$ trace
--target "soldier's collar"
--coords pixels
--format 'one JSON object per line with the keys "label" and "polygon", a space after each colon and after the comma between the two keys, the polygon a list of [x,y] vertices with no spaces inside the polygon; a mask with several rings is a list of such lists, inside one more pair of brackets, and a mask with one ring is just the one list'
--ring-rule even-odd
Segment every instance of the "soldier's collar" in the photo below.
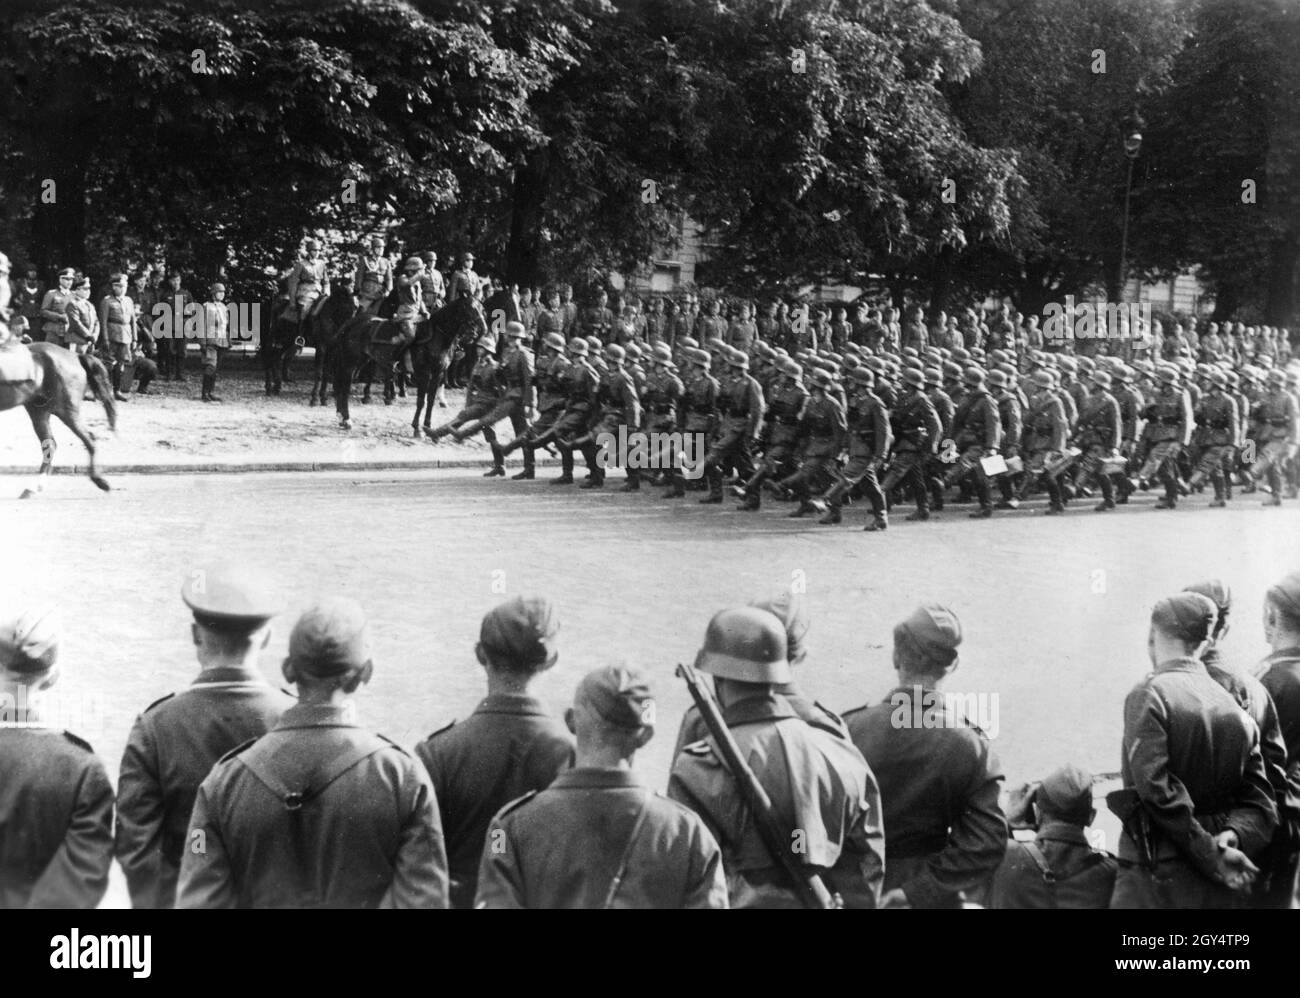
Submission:
{"label": "soldier's collar", "polygon": [[533,716],[551,716],[542,701],[528,694],[490,693],[475,707],[475,713],[491,713]]}
{"label": "soldier's collar", "polygon": [[641,788],[647,785],[633,770],[612,768],[580,767],[561,772],[551,784],[551,789],[627,788]]}
{"label": "soldier's collar", "polygon": [[723,717],[729,727],[767,720],[798,716],[786,700],[772,691],[735,702],[723,709]]}
{"label": "soldier's collar", "polygon": [[249,669],[236,666],[219,666],[202,670],[191,685],[199,685],[215,683],[242,682],[266,683],[264,677],[254,669]]}
{"label": "soldier's collar", "polygon": [[1059,820],[1044,820],[1038,829],[1037,838],[1090,846],[1082,826]]}

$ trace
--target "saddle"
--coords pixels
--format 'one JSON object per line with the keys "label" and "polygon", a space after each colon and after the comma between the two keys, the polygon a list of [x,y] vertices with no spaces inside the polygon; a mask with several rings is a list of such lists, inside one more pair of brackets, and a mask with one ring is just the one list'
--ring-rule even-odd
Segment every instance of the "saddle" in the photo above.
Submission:
{"label": "saddle", "polygon": [[0,345],[0,386],[9,385],[24,385],[34,383],[37,379],[39,373],[36,362],[30,350],[15,339]]}

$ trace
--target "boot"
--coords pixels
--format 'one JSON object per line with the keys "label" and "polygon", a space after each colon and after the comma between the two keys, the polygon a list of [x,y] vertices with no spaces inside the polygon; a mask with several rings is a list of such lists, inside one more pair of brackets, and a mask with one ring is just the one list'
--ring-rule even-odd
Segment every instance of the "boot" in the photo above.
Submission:
{"label": "boot", "polygon": [[662,498],[667,499],[676,499],[685,497],[685,490],[683,480],[674,479],[669,489],[662,494]]}
{"label": "boot", "polygon": [[1166,496],[1161,498],[1155,503],[1153,508],[1159,510],[1171,510],[1176,508],[1176,500],[1172,497]]}
{"label": "boot", "polygon": [[574,479],[571,472],[564,472],[558,477],[552,480],[550,484],[555,485],[570,485],[574,483]]}
{"label": "boot", "polygon": [[494,440],[490,444],[494,465],[488,472],[484,473],[483,477],[504,477],[504,456],[499,445]]}
{"label": "boot", "polygon": [[910,522],[921,522],[930,520],[930,511],[927,509],[918,509],[904,519]]}
{"label": "boot", "polygon": [[582,483],[579,487],[583,489],[596,489],[603,488],[604,484],[604,475],[592,472],[588,479]]}
{"label": "boot", "polygon": [[743,501],[736,506],[737,511],[759,511],[761,507],[761,495],[758,491],[752,494],[745,493],[743,497]]}
{"label": "boot", "polygon": [[1098,512],[1103,512],[1115,509],[1116,504],[1114,500],[1107,498],[1093,508]]}
{"label": "boot", "polygon": [[216,374],[204,376],[207,382],[208,401],[214,403],[221,403],[222,399],[214,394],[216,379]]}
{"label": "boot", "polygon": [[842,516],[841,507],[837,505],[831,505],[826,512],[826,513],[818,522],[823,525],[835,525],[842,523]]}
{"label": "boot", "polygon": [[968,514],[968,518],[991,518],[993,514],[993,507],[989,504],[981,504],[978,509]]}
{"label": "boot", "polygon": [[1048,507],[1045,511],[1045,515],[1060,515],[1065,512],[1064,505],[1059,502],[1050,502]]}
{"label": "boot", "polygon": [[154,378],[151,376],[147,375],[142,377],[136,389],[136,395],[143,395],[150,394],[148,391],[148,386]]}
{"label": "boot", "polygon": [[873,520],[864,527],[864,531],[869,532],[885,531],[888,527],[888,515],[883,511],[875,514]]}
{"label": "boot", "polygon": [[640,491],[640,475],[638,470],[630,470],[627,475],[627,479],[618,491],[621,493],[635,492]]}
{"label": "boot", "polygon": [[531,467],[525,467],[525,468],[511,477],[512,480],[533,480],[535,477],[535,469]]}
{"label": "boot", "polygon": [[789,518],[801,518],[817,511],[815,506],[807,499],[801,499],[799,506],[788,515]]}
{"label": "boot", "polygon": [[205,374],[202,376],[201,385],[201,400],[205,403],[210,401],[209,389],[210,385],[209,380],[209,376]]}

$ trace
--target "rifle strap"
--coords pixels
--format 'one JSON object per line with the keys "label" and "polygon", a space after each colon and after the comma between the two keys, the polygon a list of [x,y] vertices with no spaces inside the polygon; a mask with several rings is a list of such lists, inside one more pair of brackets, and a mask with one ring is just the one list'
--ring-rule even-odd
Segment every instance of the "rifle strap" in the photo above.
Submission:
{"label": "rifle strap", "polygon": [[633,847],[645,822],[649,809],[650,794],[648,791],[643,800],[624,848],[616,871],[602,905],[602,909],[610,909],[623,879],[632,854]]}

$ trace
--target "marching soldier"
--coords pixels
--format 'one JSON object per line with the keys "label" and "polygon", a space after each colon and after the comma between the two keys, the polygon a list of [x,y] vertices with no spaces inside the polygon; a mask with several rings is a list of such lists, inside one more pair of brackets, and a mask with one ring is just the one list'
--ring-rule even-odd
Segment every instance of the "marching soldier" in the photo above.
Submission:
{"label": "marching soldier", "polygon": [[590,347],[582,337],[574,337],[568,344],[570,363],[566,369],[564,387],[565,405],[554,426],[554,437],[561,457],[562,471],[560,476],[552,481],[551,485],[565,485],[574,483],[573,473],[575,441],[586,433],[596,407],[599,376],[587,361]]}
{"label": "marching soldier", "polygon": [[[425,431],[431,442],[435,442],[473,420],[480,420],[494,409],[498,396],[498,364],[494,358],[491,341],[484,337],[477,341],[478,358],[471,372],[464,407],[450,422]],[[495,441],[495,435],[490,426],[483,426],[484,437],[491,443]],[[458,442],[464,438],[456,436]]]}
{"label": "marching soldier", "polygon": [[709,484],[709,494],[698,502],[719,504],[723,502],[722,478],[724,466],[733,467],[741,480],[748,480],[754,473],[752,451],[760,433],[764,412],[763,392],[757,381],[749,375],[749,359],[747,354],[735,348],[726,348],[726,360],[733,376],[723,386],[717,401],[721,420],[718,434],[705,459],[705,476]]}
{"label": "marching soldier", "polygon": [[1106,371],[1096,370],[1090,376],[1092,391],[1084,400],[1080,408],[1077,426],[1077,445],[1081,452],[1078,468],[1078,481],[1081,486],[1086,484],[1090,477],[1096,475],[1102,494],[1102,501],[1095,507],[1095,511],[1103,512],[1115,509],[1113,482],[1104,468],[1104,461],[1118,456],[1121,436],[1122,417],[1119,404],[1110,391],[1111,377]]}
{"label": "marching soldier", "polygon": [[432,734],[416,748],[416,754],[428,772],[442,818],[450,875],[451,907],[467,908],[473,905],[485,842],[492,816],[513,799],[542,790],[573,763],[573,743],[565,727],[532,692],[533,682],[558,661],[556,642],[559,626],[552,605],[546,599],[517,597],[492,609],[483,619],[474,655],[486,672],[488,693],[468,719],[453,723]]}
{"label": "marching soldier", "polygon": [[761,485],[768,479],[774,477],[780,478],[792,472],[796,461],[799,438],[800,417],[810,393],[802,382],[802,367],[789,356],[781,356],[774,366],[778,374],[767,407],[765,428],[761,440],[762,460],[753,476],[734,491],[742,501],[736,508],[747,511],[758,511],[761,505]]}
{"label": "marching soldier", "polygon": [[958,405],[953,420],[953,437],[958,454],[957,461],[945,480],[945,486],[951,486],[967,473],[972,475],[980,508],[969,515],[973,518],[989,518],[993,513],[989,481],[979,461],[984,457],[990,457],[997,453],[1002,434],[997,405],[984,385],[985,375],[981,369],[969,366],[962,377],[967,391]]}
{"label": "marching soldier", "polygon": [[911,487],[917,509],[905,519],[911,521],[929,520],[930,495],[925,470],[927,460],[936,453],[941,436],[941,422],[934,405],[924,391],[924,376],[920,370],[908,368],[902,372],[903,385],[899,399],[892,411],[891,421],[894,441],[891,463],[880,489],[887,498],[897,486]]}
{"label": "marching soldier", "polygon": [[[718,400],[721,389],[720,383],[710,373],[712,360],[708,352],[696,346],[685,346],[683,352],[688,364],[686,376],[683,380],[683,393],[680,409],[684,440],[688,434],[709,441],[716,431],[718,422]],[[682,498],[685,494],[685,475],[683,467],[673,467],[670,488],[663,494],[663,498]],[[679,343],[690,338],[683,336]]]}
{"label": "marching soldier", "polygon": [[1252,883],[1258,870],[1253,862],[1269,843],[1277,823],[1277,811],[1261,754],[1259,729],[1244,713],[1230,694],[1210,677],[1199,657],[1214,629],[1218,613],[1213,601],[1198,593],[1183,592],[1158,602],[1152,612],[1148,649],[1153,671],[1131,690],[1125,702],[1121,765],[1125,793],[1112,806],[1124,824],[1118,853],[1121,864],[1111,904],[1112,908],[1231,908]]}
{"label": "marching soldier", "polygon": [[393,289],[394,283],[393,266],[384,251],[385,247],[384,240],[381,236],[372,236],[369,242],[370,254],[358,256],[353,285],[356,290],[358,302],[361,311],[369,315],[377,315],[380,305]]}
{"label": "marching soldier", "polygon": [[1181,449],[1189,443],[1192,430],[1192,415],[1190,399],[1186,392],[1177,386],[1178,374],[1176,367],[1164,366],[1157,372],[1161,387],[1142,413],[1147,422],[1143,435],[1150,448],[1138,476],[1140,480],[1150,479],[1158,474],[1165,487],[1165,496],[1154,505],[1156,509],[1176,509],[1178,494],[1178,479],[1176,459]]}
{"label": "marching soldier", "polygon": [[[677,375],[670,348],[664,342],[656,342],[651,352],[652,369],[642,392],[643,416],[647,434],[665,434],[658,438],[662,443],[655,464],[662,470],[660,480],[651,484],[663,484],[666,476],[685,455],[674,452],[669,434],[673,434],[679,425],[684,386]],[[639,488],[640,470],[629,468],[628,482],[623,488],[629,492]],[[657,438],[650,436],[651,442]]]}
{"label": "marching soldier", "polygon": [[944,679],[957,668],[962,629],[956,614],[939,604],[922,605],[893,629],[893,664],[899,684],[881,703],[847,712],[844,716],[852,740],[878,779],[888,834],[882,907],[959,908],[964,894],[978,890],[1000,865],[1007,846],[1008,827],[998,801],[1002,773],[986,734],[954,707],[939,689]]}
{"label": "marching soldier", "polygon": [[299,699],[267,734],[225,754],[199,788],[182,861],[177,907],[284,907],[443,908],[447,906],[448,874],[438,804],[423,768],[397,745],[356,725],[353,696],[373,675],[367,624],[360,605],[337,597],[309,607],[292,630],[282,673],[298,689]]}
{"label": "marching soldier", "polygon": [[[579,487],[586,489],[602,488],[604,484],[605,470],[599,459],[600,445],[598,441],[602,433],[617,436],[619,426],[625,426],[630,430],[640,425],[640,403],[632,376],[625,368],[626,352],[622,347],[612,343],[605,347],[604,354],[608,369],[599,379],[592,422],[582,442],[582,449],[591,477]],[[603,453],[606,458],[610,457],[609,448],[604,448]],[[612,460],[617,464],[617,455]]]}
{"label": "marching soldier", "polygon": [[811,491],[823,489],[836,473],[838,456],[843,451],[847,429],[847,419],[844,407],[831,393],[833,381],[828,371],[818,368],[813,371],[810,383],[810,394],[800,413],[798,431],[801,449],[798,465],[793,473],[780,481],[766,480],[763,485],[780,497],[794,495],[799,501],[799,506],[787,516],[798,518],[817,511],[811,502]]}
{"label": "marching soldier", "polygon": [[720,848],[703,821],[691,809],[652,791],[633,772],[634,756],[654,735],[655,702],[640,671],[611,665],[587,674],[579,685],[566,721],[578,737],[576,767],[559,775],[548,789],[530,793],[505,807],[492,821],[483,855],[475,908],[648,908],[652,909],[727,908],[728,898]]}
{"label": "marching soldier", "polygon": [[[1120,454],[1131,462],[1135,454],[1142,421],[1141,415],[1145,402],[1140,392],[1135,388],[1133,369],[1119,363],[1115,368],[1114,379],[1119,386],[1115,393],[1121,416],[1121,431]],[[1133,486],[1125,473],[1116,477],[1119,490],[1116,500],[1116,504],[1126,504],[1133,490]]]}
{"label": "marching soldier", "polygon": [[154,702],[137,718],[129,736],[119,772],[115,852],[125,874],[134,908],[173,908],[190,816],[199,787],[222,755],[268,731],[293,702],[289,696],[271,687],[259,672],[260,658],[270,639],[269,623],[281,608],[254,577],[222,563],[190,572],[180,593],[193,615],[191,632],[201,672],[190,687]]}
{"label": "marching soldier", "polygon": [[1215,498],[1208,505],[1219,508],[1226,506],[1224,469],[1228,453],[1235,444],[1239,434],[1238,415],[1235,400],[1226,393],[1227,379],[1222,371],[1214,370],[1209,376],[1210,388],[1202,399],[1195,416],[1200,436],[1200,453],[1195,470],[1189,481],[1189,488],[1195,489],[1209,478],[1213,486]]}
{"label": "marching soldier", "polygon": [[1026,497],[1040,475],[1049,497],[1048,513],[1060,513],[1064,511],[1063,497],[1057,476],[1068,439],[1068,424],[1063,401],[1055,386],[1055,379],[1050,371],[1043,369],[1033,374],[1033,384],[1036,389],[1024,420],[1024,437],[1026,454],[1025,473],[1020,486],[1020,499]]}
{"label": "marching soldier", "polygon": [[[933,438],[936,442],[951,439],[953,418],[957,407],[944,387],[943,371],[937,367],[928,367],[923,370],[925,394],[931,401],[939,418],[941,432]],[[927,455],[921,474],[930,495],[930,506],[935,512],[942,511],[944,504],[944,492],[943,479],[946,474],[946,468],[938,452]],[[1014,500],[1007,508],[1014,508]],[[951,321],[956,323],[956,316]],[[891,412],[895,406],[890,405]]]}
{"label": "marching soldier", "polygon": [[852,369],[850,377],[854,385],[846,414],[848,450],[848,461],[840,472],[836,483],[818,500],[813,500],[812,505],[819,510],[825,510],[825,515],[819,522],[823,524],[839,524],[842,519],[841,509],[844,497],[860,485],[870,504],[874,519],[863,528],[870,532],[886,530],[888,525],[885,498],[881,491],[877,475],[888,455],[893,442],[888,412],[879,397],[874,393],[875,377],[871,369],[863,366]]}
{"label": "marching soldier", "polygon": [[1286,373],[1279,369],[1270,369],[1266,378],[1267,392],[1255,405],[1251,415],[1255,431],[1256,459],[1250,470],[1251,477],[1257,481],[1265,477],[1271,493],[1264,505],[1281,506],[1283,489],[1283,468],[1286,462],[1295,456],[1300,420],[1295,397],[1286,390]]}
{"label": "marching soldier", "polygon": [[[848,743],[800,719],[790,704],[775,692],[774,685],[791,682],[785,628],[775,615],[752,606],[721,611],[711,620],[694,668],[713,675],[717,701],[743,758],[751,761],[760,784],[772,802],[772,812],[804,836],[796,861],[823,875],[830,890],[841,895],[846,907],[877,907],[884,862],[880,799],[872,772]],[[687,745],[673,763],[667,795],[699,813],[721,846],[731,908],[794,907],[800,903],[777,858],[768,853],[734,779],[709,739]]]}
{"label": "marching soldier", "polygon": [[[1018,456],[1023,432],[1023,410],[1018,390],[1009,376],[1002,370],[989,371],[988,380],[997,406],[1002,430],[1001,453],[1005,460],[1011,460]],[[1014,500],[1014,475],[1008,471],[997,477],[1002,498],[996,508],[1015,508],[1010,505]]]}
{"label": "marching soldier", "polygon": [[1267,668],[1259,678],[1274,703],[1286,749],[1286,773],[1287,787],[1281,826],[1270,851],[1267,873],[1270,880],[1264,902],[1268,907],[1293,907],[1297,896],[1297,867],[1300,863],[1300,573],[1293,572],[1266,591],[1263,620],[1264,638],[1272,650],[1265,661]]}
{"label": "marching soldier", "polygon": [[[492,427],[503,419],[509,419],[516,439],[523,437],[528,430],[528,420],[535,416],[536,394],[534,384],[534,367],[531,354],[523,344],[525,329],[521,322],[513,321],[507,323],[505,333],[507,346],[498,369],[501,391],[495,406],[480,418],[466,422],[453,430],[452,435],[458,442],[482,429],[492,451],[494,464],[484,477],[504,477],[504,452],[497,442]],[[525,448],[523,477],[530,479],[535,475],[533,450]]]}
{"label": "marching soldier", "polygon": [[89,744],[73,734],[50,726],[50,720],[42,716],[42,700],[59,679],[57,624],[49,612],[27,611],[0,620],[0,701],[6,705],[0,716],[0,863],[0,909],[29,908],[94,909],[107,889],[112,858],[113,791],[104,766]]}
{"label": "marching soldier", "polygon": [[558,424],[566,408],[569,373],[572,363],[564,356],[565,342],[558,332],[548,332],[543,341],[543,355],[535,368],[534,381],[538,397],[537,407],[538,417],[524,432],[514,437],[511,442],[499,450],[502,459],[521,447],[525,449],[525,468],[512,476],[512,480],[529,480],[535,477],[535,450],[555,440],[559,431]]}

